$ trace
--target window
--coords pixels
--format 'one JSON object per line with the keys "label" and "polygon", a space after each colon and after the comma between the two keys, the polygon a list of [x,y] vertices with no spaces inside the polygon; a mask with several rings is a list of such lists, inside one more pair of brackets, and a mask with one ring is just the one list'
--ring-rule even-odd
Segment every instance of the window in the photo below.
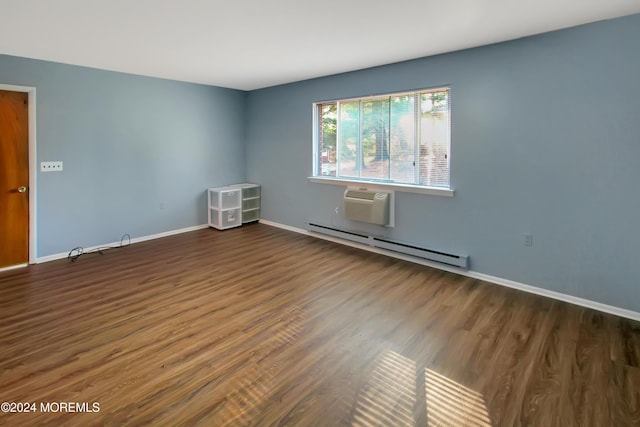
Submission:
{"label": "window", "polygon": [[364,98],[314,103],[314,177],[329,177],[387,183],[405,184],[428,187],[449,188],[450,111],[449,88],[440,88],[406,93],[383,95]]}

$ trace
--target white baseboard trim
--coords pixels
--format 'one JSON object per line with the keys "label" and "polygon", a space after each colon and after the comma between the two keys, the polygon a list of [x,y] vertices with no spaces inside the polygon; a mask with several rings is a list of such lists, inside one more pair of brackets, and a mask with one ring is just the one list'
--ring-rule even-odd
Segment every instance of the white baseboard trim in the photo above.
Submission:
{"label": "white baseboard trim", "polygon": [[20,264],[7,267],[0,268],[0,272],[2,272],[17,269],[25,267],[26,267],[29,265],[26,263],[22,264]]}
{"label": "white baseboard trim", "polygon": [[310,232],[307,230],[261,219],[259,222],[263,224],[326,240],[376,253],[443,270],[526,292],[573,304],[622,317],[638,321],[640,321],[640,313],[630,310],[550,290],[474,271],[460,269],[425,260],[420,259],[354,242]]}
{"label": "white baseboard trim", "polygon": [[467,275],[471,277],[496,284],[531,293],[550,298],[585,307],[618,316],[628,318],[633,320],[640,321],[640,313],[630,310],[570,295],[510,280],[473,271],[469,271]]}
{"label": "white baseboard trim", "polygon": [[[151,235],[133,238],[130,239],[130,244],[132,244],[146,241],[170,236],[198,230],[208,228],[208,224],[205,224],[164,232]],[[67,258],[68,252],[39,257],[38,256],[36,263],[42,263],[62,259]],[[121,242],[117,240],[117,242],[108,243],[91,247],[83,248],[84,253],[90,252],[100,248],[119,246]]]}

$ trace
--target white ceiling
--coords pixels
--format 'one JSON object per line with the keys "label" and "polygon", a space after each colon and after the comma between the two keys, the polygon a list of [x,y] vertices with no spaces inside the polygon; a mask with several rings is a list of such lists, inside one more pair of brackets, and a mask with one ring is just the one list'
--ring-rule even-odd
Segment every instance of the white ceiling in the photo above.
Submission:
{"label": "white ceiling", "polygon": [[640,0],[541,0],[533,1],[497,0],[323,0],[240,0],[236,1],[204,0],[0,0],[0,53],[157,77],[249,90],[473,47],[640,12]]}

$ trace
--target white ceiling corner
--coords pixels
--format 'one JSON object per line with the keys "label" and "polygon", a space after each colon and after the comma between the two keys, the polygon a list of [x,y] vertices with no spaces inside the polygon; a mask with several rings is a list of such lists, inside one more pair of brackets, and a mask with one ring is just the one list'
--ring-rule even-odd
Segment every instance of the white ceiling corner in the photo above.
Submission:
{"label": "white ceiling corner", "polygon": [[3,22],[0,28],[0,53],[143,75],[239,89],[249,90],[479,46],[640,12],[640,0],[540,0],[536,2],[516,2],[512,0],[452,0],[447,2],[427,0],[398,0],[391,2],[356,0],[326,0],[322,2],[303,0],[248,0],[236,2],[215,0],[96,0],[28,0],[18,1],[0,0]]}

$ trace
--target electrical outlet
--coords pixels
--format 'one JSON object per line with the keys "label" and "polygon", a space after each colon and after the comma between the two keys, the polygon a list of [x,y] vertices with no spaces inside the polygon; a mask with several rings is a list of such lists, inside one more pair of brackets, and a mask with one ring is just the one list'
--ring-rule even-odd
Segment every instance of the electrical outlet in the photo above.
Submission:
{"label": "electrical outlet", "polygon": [[532,233],[526,233],[524,234],[523,235],[523,245],[526,246],[533,246],[533,237]]}
{"label": "electrical outlet", "polygon": [[56,172],[63,171],[63,162],[61,161],[50,161],[46,162],[41,162],[40,164],[41,166],[40,171],[43,172]]}

